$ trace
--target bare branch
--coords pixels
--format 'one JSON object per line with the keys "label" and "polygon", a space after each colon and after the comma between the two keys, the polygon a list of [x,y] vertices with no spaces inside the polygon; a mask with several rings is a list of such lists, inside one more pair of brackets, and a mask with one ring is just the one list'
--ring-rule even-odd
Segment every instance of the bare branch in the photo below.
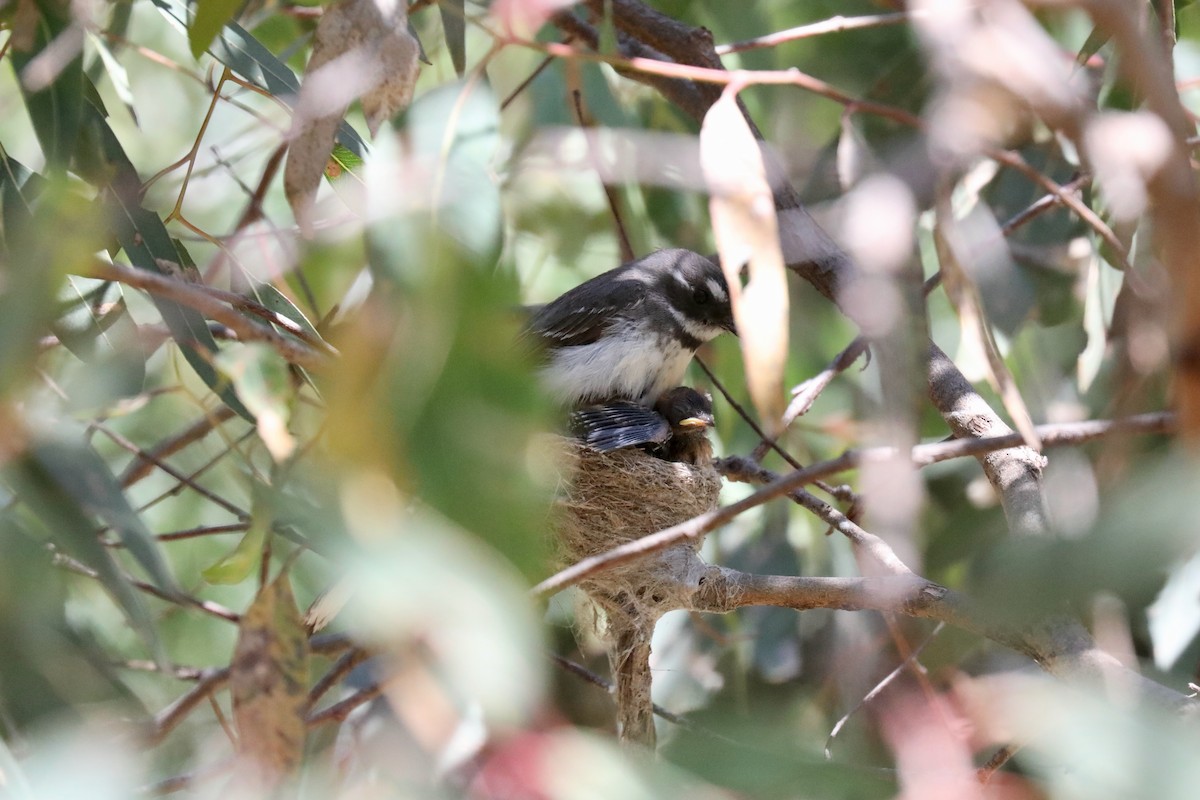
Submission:
{"label": "bare branch", "polygon": [[191,689],[156,715],[146,736],[148,743],[153,746],[159,743],[186,718],[193,709],[226,684],[230,676],[230,668],[210,669]]}
{"label": "bare branch", "polygon": [[382,692],[384,687],[384,681],[377,681],[341,701],[319,711],[310,713],[306,719],[307,727],[314,727],[332,722],[342,722],[357,708],[379,696]]}
{"label": "bare branch", "polygon": [[[549,595],[607,569],[656,552],[684,540],[697,538],[721,526],[744,511],[791,492],[822,477],[855,468],[868,459],[892,458],[895,452],[889,448],[873,448],[868,450],[850,451],[839,457],[779,476],[746,459],[725,460],[722,464],[725,474],[771,476],[765,487],[742,500],[579,562],[542,581],[531,591],[536,595]],[[1098,421],[1036,426],[1045,446],[1077,445],[1116,432],[1165,433],[1171,430],[1175,418],[1169,413],[1143,415],[1116,421]],[[1001,435],[984,439],[975,438],[915,446],[912,452],[913,461],[922,466],[958,457],[1007,452],[1020,443],[1020,435],[1007,431]],[[1019,482],[1020,476],[1009,474],[1009,465],[1003,462],[989,462],[985,455],[985,471],[990,468],[1009,485]],[[967,415],[962,422],[964,430],[981,423],[979,418]],[[968,405],[970,398],[960,397],[961,402]],[[749,465],[738,469],[740,461]]]}
{"label": "bare branch", "polygon": [[1196,701],[1124,667],[1117,659],[1097,649],[1086,631],[1073,620],[1055,618],[1018,627],[975,609],[965,596],[915,575],[866,578],[803,577],[756,575],[714,565],[708,569],[693,599],[693,609],[723,614],[740,607],[762,605],[808,610],[819,608],[887,612],[940,621],[983,636],[1025,654],[1055,676],[1090,681],[1119,680],[1143,699],[1166,708],[1182,711],[1197,708]]}
{"label": "bare branch", "polygon": [[308,704],[309,710],[316,704],[325,693],[351,672],[354,668],[368,659],[370,655],[367,651],[361,648],[354,648],[342,655],[339,659],[330,669],[313,687],[309,693]]}
{"label": "bare branch", "polygon": [[[191,606],[212,616],[234,623],[240,622],[240,615],[217,602],[203,600],[185,595],[170,594],[151,584],[126,576],[131,585],[143,592],[170,603],[183,606]],[[99,579],[99,575],[96,571],[76,560],[61,553],[55,553],[53,561],[54,565],[93,579]]]}
{"label": "bare branch", "polygon": [[222,405],[209,413],[184,430],[146,451],[148,457],[144,458],[139,455],[126,469],[119,479],[122,487],[127,488],[138,482],[151,473],[156,463],[202,439],[217,426],[235,417],[236,413],[227,406]]}
{"label": "bare branch", "polygon": [[248,512],[197,483],[192,479],[164,462],[156,456],[144,450],[128,439],[100,422],[92,422],[91,427],[103,433],[117,445],[164,472],[211,502],[242,520],[250,518]]}
{"label": "bare branch", "polygon": [[756,49],[774,47],[788,42],[845,31],[905,24],[919,12],[899,12],[853,17],[838,15],[822,21],[795,27],[752,39],[716,46],[715,51],[719,56]]}
{"label": "bare branch", "polygon": [[232,329],[242,341],[256,341],[268,344],[287,360],[305,368],[319,369],[329,365],[331,356],[326,353],[280,333],[269,327],[256,323],[223,302],[201,287],[144,270],[111,263],[97,261],[92,263],[88,277],[114,281],[133,286],[192,308]]}

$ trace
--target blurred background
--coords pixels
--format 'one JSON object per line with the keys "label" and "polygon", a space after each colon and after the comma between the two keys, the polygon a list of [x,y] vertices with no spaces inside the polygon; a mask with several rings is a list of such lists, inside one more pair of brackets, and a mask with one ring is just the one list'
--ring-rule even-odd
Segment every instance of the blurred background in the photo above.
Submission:
{"label": "blurred background", "polygon": [[[9,0],[0,6],[0,544],[0,796],[124,798],[146,794],[548,798],[1196,797],[1196,728],[1117,685],[1076,685],[1050,677],[1015,652],[959,627],[871,612],[748,607],[726,615],[671,612],[654,633],[654,701],[676,717],[659,720],[659,758],[632,757],[616,745],[604,648],[575,589],[541,602],[527,590],[557,569],[548,519],[561,476],[541,437],[562,422],[534,383],[529,355],[516,345],[522,304],[543,302],[634,255],[669,246],[715,253],[695,118],[625,71],[631,34],[613,21],[641,3],[472,2],[342,3]],[[1088,3],[659,2],[652,7],[673,20],[710,30],[726,68],[799,74],[744,88],[738,97],[812,215],[869,275],[873,352],[839,374],[779,441],[805,465],[859,446],[940,441],[952,433],[926,395],[922,353],[927,333],[1008,422],[1063,425],[1170,408],[1172,335],[1200,312],[1159,246],[1182,217],[1162,214],[1162,183],[1185,176],[1170,155],[1193,145],[1200,79],[1200,13],[1193,4],[1132,3],[1122,18],[1162,50],[1147,61],[1173,66],[1180,121],[1143,108],[1147,88],[1128,78],[1140,58]],[[845,472],[825,499],[886,540],[917,574],[970,595],[978,609],[1015,624],[1055,612],[1079,618],[1121,663],[1184,695],[1200,677],[1200,511],[1194,455],[1165,435],[1133,432],[1048,450],[1042,485],[1050,526],[1039,536],[1015,536],[978,461],[961,457],[907,472]],[[299,227],[282,146],[306,135],[292,113],[319,21],[338,7],[374,58],[414,36],[423,54],[412,86],[387,102],[376,134],[351,96],[332,156],[307,174],[311,230]],[[746,512],[706,540],[704,559],[748,572],[792,576],[858,576],[851,544],[801,506],[780,499]],[[860,332],[835,304],[791,274],[786,388],[822,371]],[[687,382],[714,394],[717,454],[749,456],[761,438],[728,400],[752,409],[738,340],[723,336],[698,354],[722,386],[694,365]],[[304,614],[314,604],[333,621],[310,637]],[[721,503],[746,497],[755,487],[728,481]],[[152,277],[183,280],[191,293],[168,295]],[[780,473],[792,467],[773,452],[762,463]],[[901,664],[901,679],[863,699]],[[568,32],[589,24],[596,47]]]}

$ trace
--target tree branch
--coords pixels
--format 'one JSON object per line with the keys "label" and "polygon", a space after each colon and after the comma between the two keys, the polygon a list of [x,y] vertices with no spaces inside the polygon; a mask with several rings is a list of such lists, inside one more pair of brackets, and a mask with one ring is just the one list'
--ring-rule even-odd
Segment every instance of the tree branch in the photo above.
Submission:
{"label": "tree branch", "polygon": [[1197,708],[1197,703],[1181,693],[1150,680],[1123,666],[1117,659],[1097,649],[1086,631],[1074,621],[1058,618],[1047,621],[1032,621],[1020,627],[1001,621],[977,608],[963,595],[915,575],[860,578],[802,577],[759,575],[711,565],[694,596],[693,610],[724,613],[746,606],[778,606],[802,611],[820,608],[857,611],[866,610],[895,613],[943,622],[991,639],[1028,656],[1052,674],[1066,678],[1096,681],[1120,681],[1149,701],[1167,708],[1183,711]]}
{"label": "tree branch", "polygon": [[[547,578],[531,590],[536,595],[545,597],[605,570],[661,550],[688,539],[698,538],[731,520],[744,511],[788,494],[822,477],[855,468],[867,460],[889,459],[895,456],[892,448],[872,448],[867,450],[849,451],[834,459],[817,463],[780,476],[747,459],[725,459],[718,465],[725,474],[753,482],[767,482],[764,488],[736,502],[583,560]],[[1174,418],[1171,413],[1158,413],[1111,421],[1096,421],[1036,426],[1046,447],[1076,445],[1116,432],[1165,433],[1171,430]],[[984,439],[971,438],[916,446],[911,452],[914,463],[923,466],[952,458],[1007,451],[1020,441],[1020,435],[1007,430],[1003,435]],[[1009,465],[1003,461],[991,463],[984,454],[985,470],[990,462],[994,472],[1009,485],[1018,483],[1022,477],[1018,470],[1009,475]],[[973,418],[967,417],[962,424],[969,427]],[[970,398],[960,397],[966,404]]]}
{"label": "tree branch", "polygon": [[137,269],[117,264],[97,261],[93,263],[87,277],[114,281],[141,289],[192,308],[232,329],[242,341],[256,341],[268,344],[287,360],[302,367],[316,369],[328,366],[331,362],[330,355],[251,320],[200,287],[141,269]]}

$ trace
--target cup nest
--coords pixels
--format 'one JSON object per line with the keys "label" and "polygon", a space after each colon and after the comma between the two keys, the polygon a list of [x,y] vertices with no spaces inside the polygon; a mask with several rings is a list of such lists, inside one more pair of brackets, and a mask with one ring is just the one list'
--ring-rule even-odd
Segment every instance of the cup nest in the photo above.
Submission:
{"label": "cup nest", "polygon": [[[599,453],[572,440],[567,440],[564,482],[555,523],[562,563],[571,564],[672,526],[716,508],[722,479],[711,465],[696,466],[665,461],[635,448]],[[688,607],[705,566],[696,553],[702,541],[696,538],[606,570],[580,584],[605,613],[608,629],[618,622],[652,625],[665,611]]]}

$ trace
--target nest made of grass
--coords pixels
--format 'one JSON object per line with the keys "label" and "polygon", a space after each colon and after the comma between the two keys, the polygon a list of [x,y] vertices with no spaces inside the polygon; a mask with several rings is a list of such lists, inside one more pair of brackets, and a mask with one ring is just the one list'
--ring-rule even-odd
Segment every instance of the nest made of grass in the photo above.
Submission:
{"label": "nest made of grass", "polygon": [[[711,465],[696,466],[665,461],[635,448],[599,453],[568,439],[562,487],[555,524],[561,561],[568,565],[716,509],[722,478]],[[584,582],[581,587],[603,608],[608,617],[621,616],[646,622],[673,608],[684,608],[704,565],[696,554],[701,540],[691,540],[605,571]]]}

